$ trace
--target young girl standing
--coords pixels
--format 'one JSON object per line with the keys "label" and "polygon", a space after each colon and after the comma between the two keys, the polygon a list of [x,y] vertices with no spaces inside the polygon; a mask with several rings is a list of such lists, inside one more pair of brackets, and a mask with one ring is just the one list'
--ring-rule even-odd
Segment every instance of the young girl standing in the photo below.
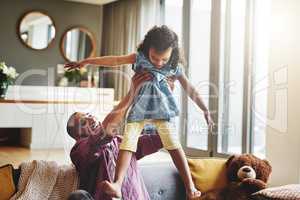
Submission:
{"label": "young girl standing", "polygon": [[174,117],[178,116],[179,111],[169,85],[167,79],[172,78],[178,80],[189,96],[198,106],[203,112],[208,126],[212,126],[213,122],[209,112],[195,88],[190,83],[179,65],[181,61],[181,57],[178,45],[178,39],[177,34],[164,25],[160,27],[155,26],[147,33],[143,41],[139,46],[136,53],[123,56],[108,56],[86,59],[82,61],[73,63],[68,63],[65,67],[70,69],[83,67],[87,64],[93,64],[103,66],[116,66],[126,64],[133,64],[133,70],[137,73],[147,71],[152,74],[153,79],[145,83],[140,89],[138,95],[134,97],[133,104],[128,112],[123,141],[120,146],[115,176],[115,181],[111,183],[107,181],[102,183],[103,187],[107,194],[113,197],[121,197],[121,186],[131,159],[133,151],[135,152],[139,135],[146,124],[154,124],[161,138],[164,148],[168,150],[184,182],[188,199],[195,199],[201,196],[201,192],[196,189],[192,180],[190,172],[185,155],[176,133]]}

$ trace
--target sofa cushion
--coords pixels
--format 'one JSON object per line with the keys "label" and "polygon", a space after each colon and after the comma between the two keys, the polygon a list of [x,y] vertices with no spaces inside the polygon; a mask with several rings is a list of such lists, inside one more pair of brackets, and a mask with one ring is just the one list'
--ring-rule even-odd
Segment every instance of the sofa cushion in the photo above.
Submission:
{"label": "sofa cushion", "polygon": [[0,200],[6,200],[10,198],[15,192],[16,189],[14,184],[13,175],[13,166],[11,165],[5,165],[0,167]]}
{"label": "sofa cushion", "polygon": [[143,164],[139,165],[146,187],[150,196],[151,200],[185,200],[186,198],[184,185],[181,179],[177,170],[172,162],[165,162],[163,163],[159,163]]}
{"label": "sofa cushion", "polygon": [[225,159],[214,158],[200,159],[195,159],[189,158],[188,161],[192,176],[193,179],[196,186],[196,188],[202,192],[206,192],[217,189],[223,189],[227,184],[226,172],[226,168],[225,164],[227,160]]}

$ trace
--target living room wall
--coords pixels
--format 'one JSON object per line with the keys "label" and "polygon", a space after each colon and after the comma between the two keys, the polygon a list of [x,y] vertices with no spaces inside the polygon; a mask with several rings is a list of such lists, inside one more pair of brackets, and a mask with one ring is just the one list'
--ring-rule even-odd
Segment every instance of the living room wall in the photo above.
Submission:
{"label": "living room wall", "polygon": [[[300,130],[299,122],[300,108],[299,104],[300,100],[299,92],[300,90],[300,83],[299,79],[300,71],[300,59],[299,55],[300,49],[300,38],[299,40],[300,30],[299,25],[300,17],[299,13],[300,7],[300,0],[272,0],[271,34],[269,66],[270,78],[270,86],[268,89],[268,119],[268,125],[266,141],[267,143],[267,158],[271,163],[273,170],[271,180],[271,185],[279,185],[296,183],[300,183]],[[285,104],[288,107],[284,108]]]}
{"label": "living room wall", "polygon": [[[77,26],[78,25],[86,27],[95,35],[97,49],[96,50],[96,55],[99,55],[100,49],[102,22],[102,6],[71,2],[60,0],[1,0],[0,5],[0,62],[5,61],[8,65],[16,67],[18,73],[22,73],[30,69],[46,70],[47,74],[51,74],[49,80],[48,80],[47,76],[35,75],[29,77],[24,80],[23,85],[54,85],[55,72],[54,70],[57,64],[66,62],[60,52],[60,40],[65,30],[73,26]],[[22,44],[18,37],[16,32],[19,19],[24,13],[31,10],[39,10],[43,11],[51,16],[56,26],[56,37],[50,47],[44,50],[38,51],[29,49]],[[51,73],[47,73],[49,68]]]}

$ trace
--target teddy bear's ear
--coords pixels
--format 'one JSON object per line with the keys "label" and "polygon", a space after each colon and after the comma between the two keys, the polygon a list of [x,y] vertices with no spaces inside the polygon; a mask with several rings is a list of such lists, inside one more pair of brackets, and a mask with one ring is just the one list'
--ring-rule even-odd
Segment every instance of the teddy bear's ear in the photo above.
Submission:
{"label": "teddy bear's ear", "polygon": [[264,159],[263,161],[264,161],[269,168],[271,173],[272,170],[272,167],[268,161]]}
{"label": "teddy bear's ear", "polygon": [[259,169],[257,172],[256,170],[257,174],[257,179],[259,179],[265,182],[266,183],[267,183],[270,175],[272,171],[272,167],[271,166],[267,160],[261,160],[260,164],[257,166]]}
{"label": "teddy bear's ear", "polygon": [[237,179],[237,174],[239,167],[239,162],[237,162],[238,157],[237,155],[234,155],[230,156],[226,162],[226,171],[227,177],[229,181],[236,181]]}
{"label": "teddy bear's ear", "polygon": [[270,175],[272,171],[272,167],[268,161],[267,160],[263,160],[263,162],[267,165],[265,166],[269,169],[267,171],[269,172],[269,176]]}
{"label": "teddy bear's ear", "polygon": [[236,155],[231,155],[233,156],[230,156],[226,162],[226,167],[228,167],[230,163],[231,163],[234,158],[236,158]]}

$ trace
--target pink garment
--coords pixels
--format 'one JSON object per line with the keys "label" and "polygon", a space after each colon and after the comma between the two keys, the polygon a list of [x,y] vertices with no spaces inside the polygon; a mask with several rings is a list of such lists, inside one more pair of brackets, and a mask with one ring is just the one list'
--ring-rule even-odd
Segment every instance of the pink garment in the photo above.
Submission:
{"label": "pink garment", "polygon": [[[115,168],[117,157],[119,150],[119,144],[123,141],[121,137],[117,136],[110,140],[105,141],[101,139],[100,134],[96,135],[91,135],[85,138],[79,139],[71,150],[71,159],[76,168],[79,173],[80,179],[80,188],[89,192],[97,200],[113,200],[109,197],[101,190],[99,183],[104,180],[113,181],[113,177],[115,172]],[[154,130],[152,134],[148,134],[144,134],[139,138],[137,152],[133,156],[122,186],[122,196],[123,200],[150,200],[150,198],[137,165],[137,160],[145,156],[156,152],[163,147],[159,136]]]}

